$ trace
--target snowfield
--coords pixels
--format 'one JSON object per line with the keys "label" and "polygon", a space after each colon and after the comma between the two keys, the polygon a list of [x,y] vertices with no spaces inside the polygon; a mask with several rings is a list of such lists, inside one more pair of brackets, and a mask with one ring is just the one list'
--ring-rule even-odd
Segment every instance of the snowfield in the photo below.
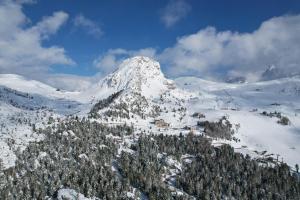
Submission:
{"label": "snowfield", "polygon": [[[19,146],[21,150],[29,143],[43,138],[33,128],[33,123],[38,128],[43,128],[65,118],[70,115],[77,115],[81,117],[86,117],[90,110],[99,100],[104,99],[116,92],[122,91],[119,96],[110,103],[108,107],[98,111],[99,116],[104,116],[105,112],[119,109],[119,105],[127,104],[129,111],[129,118],[115,117],[100,117],[94,120],[102,123],[113,124],[127,123],[133,125],[137,132],[173,134],[187,133],[191,131],[183,127],[190,127],[195,134],[202,134],[203,130],[196,126],[198,121],[216,121],[225,115],[234,126],[235,130],[235,136],[239,141],[214,140],[214,144],[228,143],[235,147],[237,151],[257,157],[267,154],[281,161],[287,162],[292,167],[300,161],[300,77],[295,77],[255,83],[233,84],[213,82],[193,77],[183,77],[172,80],[166,79],[160,69],[159,63],[145,57],[134,57],[123,62],[117,71],[100,80],[88,89],[76,92],[62,91],[37,81],[27,79],[18,75],[0,74],[0,157],[4,163],[5,167],[13,166],[15,158],[13,153]],[[262,115],[264,111],[268,113],[277,111],[290,120],[290,124],[286,126],[278,123],[279,118]],[[169,126],[165,127],[157,127],[153,122],[158,119],[164,120]],[[197,111],[205,115],[205,119],[199,119],[191,116]],[[62,195],[73,196],[74,191],[61,191]],[[141,113],[134,112],[141,106]]]}
{"label": "snowfield", "polygon": [[[192,111],[200,111],[206,114],[208,120],[215,120],[221,116],[228,116],[231,123],[241,125],[236,135],[241,141],[237,143],[230,142],[237,150],[255,156],[254,150],[260,152],[265,151],[269,154],[274,154],[274,159],[278,156],[280,160],[286,162],[293,167],[295,164],[300,163],[300,115],[300,78],[298,77],[281,79],[277,80],[254,83],[237,84],[217,83],[200,79],[193,77],[183,77],[175,80],[177,85],[187,91],[199,94],[197,99],[193,99],[191,104],[187,108]],[[289,118],[291,124],[286,126],[277,123],[278,119],[275,117],[270,118],[261,114],[263,111],[270,112],[280,112]]]}

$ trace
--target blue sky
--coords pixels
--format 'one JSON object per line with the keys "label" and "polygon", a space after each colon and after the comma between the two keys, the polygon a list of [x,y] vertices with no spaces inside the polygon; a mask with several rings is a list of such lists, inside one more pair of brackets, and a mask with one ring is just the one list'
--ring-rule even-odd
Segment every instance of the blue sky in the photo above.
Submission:
{"label": "blue sky", "polygon": [[251,32],[259,27],[262,22],[272,17],[287,14],[296,14],[300,12],[300,2],[296,0],[291,0],[285,1],[279,0],[271,1],[259,1],[261,0],[249,1],[231,0],[227,1],[211,0],[194,0],[186,1],[191,8],[184,18],[180,20],[170,28],[166,27],[160,18],[161,13],[170,1],[157,1],[134,0],[122,1],[118,0],[106,1],[91,0],[87,1],[59,0],[42,0],[33,5],[25,6],[24,12],[33,22],[37,22],[44,16],[60,10],[67,12],[71,18],[81,14],[96,23],[104,33],[100,38],[96,38],[84,32],[84,30],[75,30],[70,20],[60,31],[45,44],[57,44],[63,46],[71,57],[77,62],[78,66],[73,69],[57,67],[57,71],[90,75],[94,74],[98,70],[92,67],[92,60],[100,54],[104,53],[109,49],[119,48],[130,49],[139,49],[147,47],[154,47],[161,50],[175,43],[177,37],[188,34],[194,33],[203,28],[210,26],[214,26],[220,31],[225,30],[229,30],[241,32]]}
{"label": "blue sky", "polygon": [[[14,62],[11,67],[4,67],[4,64],[10,65],[9,59],[0,62],[0,73],[36,74],[47,73],[53,74],[62,73],[84,76],[92,76],[96,74],[104,75],[112,71],[123,58],[140,54],[145,54],[160,61],[163,69],[167,76],[194,75],[212,77],[222,74],[239,75],[245,72],[251,78],[269,64],[286,64],[285,60],[271,59],[279,53],[272,50],[263,57],[259,56],[272,42],[260,45],[258,41],[265,37],[271,41],[279,40],[280,49],[284,49],[290,44],[298,41],[297,32],[299,27],[300,1],[296,0],[249,1],[231,0],[222,1],[218,0],[167,0],[163,1],[127,0],[112,0],[108,1],[88,0],[20,0],[16,1],[8,0],[1,0],[0,7],[4,9],[2,15],[10,18],[10,13],[15,13],[22,15],[16,25],[17,29],[25,32],[43,23],[45,18],[53,18],[53,29],[45,33],[38,32],[35,41],[37,46],[45,51],[47,59],[43,60],[45,55],[37,57],[33,56],[36,52],[31,53],[32,58]],[[254,52],[249,46],[238,46],[247,43],[248,33],[252,39],[255,49],[265,49],[256,53],[251,60],[247,60],[241,55],[234,55],[234,51],[244,50],[245,54]],[[276,25],[275,31],[287,28],[280,39],[273,35],[268,35],[269,30]],[[289,69],[295,68],[295,64],[299,62],[295,56],[290,58]],[[228,62],[222,57],[226,56],[241,58],[239,62]],[[194,38],[191,46],[197,43],[198,46],[191,49],[186,45]],[[5,8],[15,6],[11,12],[4,13]],[[28,63],[28,67],[20,67],[17,63]],[[284,35],[291,32],[296,34],[288,38]],[[4,24],[1,29],[9,31]],[[187,60],[187,64],[182,63],[181,60]],[[262,26],[263,22],[267,24],[266,28]],[[249,70],[253,65],[256,70]],[[37,67],[33,66],[36,59]],[[57,48],[54,53],[52,47]],[[245,67],[240,67],[245,62]],[[55,12],[61,12],[57,16]],[[222,53],[218,52],[221,47]],[[279,47],[274,45],[274,49]]]}

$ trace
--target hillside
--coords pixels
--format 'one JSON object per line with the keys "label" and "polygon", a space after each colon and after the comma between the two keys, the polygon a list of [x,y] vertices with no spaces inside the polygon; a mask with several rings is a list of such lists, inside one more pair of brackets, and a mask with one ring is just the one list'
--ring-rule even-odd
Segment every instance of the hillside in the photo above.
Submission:
{"label": "hillside", "polygon": [[[204,80],[192,77],[183,77],[175,80],[176,84],[180,87],[191,92],[197,92],[199,95],[197,99],[193,99],[190,105],[191,110],[200,110],[213,120],[218,116],[226,115],[233,124],[239,124],[239,130],[236,135],[242,142],[233,144],[240,151],[250,153],[248,150],[255,151],[266,151],[273,154],[277,159],[277,155],[286,162],[293,166],[300,162],[300,158],[297,154],[297,149],[300,149],[299,129],[300,125],[299,111],[300,105],[300,79],[297,77],[280,79],[276,80],[252,83],[238,84],[234,84],[218,83]],[[268,113],[279,112],[284,116],[288,117],[290,121],[290,125],[284,126],[277,123],[278,117],[267,117],[262,114],[264,111]]]}
{"label": "hillside", "polygon": [[[295,176],[295,165],[300,163],[298,152],[300,148],[299,132],[300,128],[300,79],[296,77],[253,83],[234,84],[214,82],[192,77],[183,77],[172,80],[167,79],[162,72],[159,63],[147,57],[138,56],[126,60],[112,73],[100,80],[89,88],[78,92],[61,91],[45,84],[16,75],[8,74],[0,74],[0,115],[1,129],[0,142],[1,146],[0,165],[4,170],[0,176],[6,177],[3,185],[5,189],[0,194],[17,199],[23,196],[13,196],[12,190],[24,190],[24,195],[31,187],[31,196],[38,198],[48,197],[62,199],[67,197],[76,199],[77,194],[81,197],[115,199],[127,198],[132,199],[174,199],[243,198],[253,193],[259,197],[271,198],[277,195],[283,198],[295,197],[300,194],[300,185]],[[272,182],[264,181],[276,179],[282,181],[280,184],[288,186],[282,188]],[[37,188],[36,183],[49,182],[46,188]],[[250,179],[248,172],[255,176],[263,178],[255,180]],[[28,189],[23,188],[24,183],[28,183]],[[216,181],[223,176],[224,182]],[[236,178],[231,185],[231,176]],[[14,187],[9,180],[16,181]],[[287,174],[284,178],[279,174]],[[263,192],[256,188],[264,188]],[[235,185],[241,185],[239,189]]]}

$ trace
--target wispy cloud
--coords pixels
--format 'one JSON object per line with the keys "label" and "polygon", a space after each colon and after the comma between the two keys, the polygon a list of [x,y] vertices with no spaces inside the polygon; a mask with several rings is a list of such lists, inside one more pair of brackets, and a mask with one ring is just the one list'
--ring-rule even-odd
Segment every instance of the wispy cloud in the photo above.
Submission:
{"label": "wispy cloud", "polygon": [[75,27],[78,28],[83,29],[88,34],[96,38],[100,38],[103,34],[104,33],[99,25],[95,22],[87,18],[82,14],[80,14],[76,16],[73,21]]}
{"label": "wispy cloud", "polygon": [[22,11],[22,4],[11,1],[6,1],[1,3],[0,4],[0,73],[16,73],[29,74],[38,73],[42,71],[46,72],[51,65],[59,64],[66,65],[70,65],[75,64],[73,60],[67,56],[64,48],[56,46],[44,47],[42,43],[46,39],[57,32],[62,25],[68,20],[68,14],[61,11],[53,13],[53,15],[45,17],[35,25],[28,27],[28,21],[30,21]]}
{"label": "wispy cloud", "polygon": [[162,11],[161,16],[161,20],[167,28],[168,28],[175,25],[175,24],[186,16],[191,9],[191,6],[184,0],[170,0],[168,4],[166,6]]}
{"label": "wispy cloud", "polygon": [[92,80],[97,78],[97,76],[89,77],[76,75],[68,74],[59,74],[55,73],[57,74],[43,74],[40,76],[35,77],[35,79],[50,85],[57,88],[66,90],[71,91],[81,91],[91,86],[92,82],[95,82]]}
{"label": "wispy cloud", "polygon": [[37,3],[37,0],[15,0],[16,3],[23,4],[33,4]]}
{"label": "wispy cloud", "polygon": [[51,35],[56,33],[63,24],[67,21],[68,17],[69,17],[67,13],[60,11],[59,12],[55,12],[52,16],[49,16],[43,17],[42,21],[39,22],[34,26],[29,29],[33,34],[37,33],[38,34],[42,37],[40,38],[46,39]]}

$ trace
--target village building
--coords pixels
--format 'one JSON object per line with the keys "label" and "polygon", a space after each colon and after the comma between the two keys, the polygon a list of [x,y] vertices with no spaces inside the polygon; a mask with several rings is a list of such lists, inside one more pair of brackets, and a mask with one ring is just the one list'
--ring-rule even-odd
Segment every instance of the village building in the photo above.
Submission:
{"label": "village building", "polygon": [[196,131],[196,127],[190,126],[184,126],[183,129],[186,130],[191,131],[189,132],[194,133]]}
{"label": "village building", "polygon": [[167,128],[171,125],[170,124],[166,122],[162,119],[156,119],[155,121],[154,119],[154,124],[158,127],[163,128]]}

